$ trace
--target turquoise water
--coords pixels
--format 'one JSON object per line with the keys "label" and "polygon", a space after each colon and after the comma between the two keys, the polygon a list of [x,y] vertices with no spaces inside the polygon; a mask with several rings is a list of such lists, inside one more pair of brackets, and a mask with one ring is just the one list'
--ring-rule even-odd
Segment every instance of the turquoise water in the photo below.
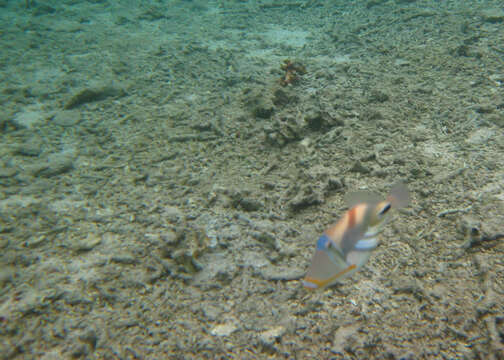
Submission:
{"label": "turquoise water", "polygon": [[[501,1],[318,1],[314,0],[208,1],[0,0],[0,359],[266,359],[336,359],[501,358],[504,345],[504,266],[502,262],[504,223],[504,97],[504,8]],[[396,213],[377,238],[378,244],[365,265],[351,277],[323,291],[307,292],[300,283],[309,266],[318,238],[348,210],[344,197],[353,191],[373,191],[383,198],[397,181],[408,183],[412,204]]]}

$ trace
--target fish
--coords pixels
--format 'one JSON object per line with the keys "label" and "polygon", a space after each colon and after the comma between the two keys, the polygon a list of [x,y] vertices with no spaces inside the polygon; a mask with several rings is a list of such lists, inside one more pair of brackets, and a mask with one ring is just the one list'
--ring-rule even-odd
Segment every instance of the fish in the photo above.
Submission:
{"label": "fish", "polygon": [[390,218],[391,210],[408,206],[410,202],[410,195],[407,185],[402,182],[398,182],[393,186],[385,199],[379,195],[363,191],[351,193],[346,196],[349,209],[334,226],[329,227],[317,241],[312,261],[302,282],[305,289],[310,290],[324,289],[353,274],[361,268],[368,260],[372,252],[378,245],[377,235],[381,232]]}

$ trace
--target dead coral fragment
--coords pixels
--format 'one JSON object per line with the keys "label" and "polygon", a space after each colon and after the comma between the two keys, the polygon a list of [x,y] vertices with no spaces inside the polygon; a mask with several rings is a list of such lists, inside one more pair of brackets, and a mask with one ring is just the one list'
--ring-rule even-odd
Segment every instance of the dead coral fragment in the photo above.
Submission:
{"label": "dead coral fragment", "polygon": [[293,62],[287,58],[281,66],[281,70],[285,71],[285,74],[278,80],[282,86],[286,86],[292,84],[292,85],[296,84],[299,80],[300,76],[306,74],[306,69],[304,65],[298,62]]}

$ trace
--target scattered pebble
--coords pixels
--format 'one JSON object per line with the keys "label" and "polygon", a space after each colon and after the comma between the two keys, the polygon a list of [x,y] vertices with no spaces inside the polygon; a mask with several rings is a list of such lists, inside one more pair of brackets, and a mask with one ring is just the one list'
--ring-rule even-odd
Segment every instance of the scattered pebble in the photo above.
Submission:
{"label": "scattered pebble", "polygon": [[487,9],[483,10],[481,14],[484,21],[490,23],[499,23],[504,22],[504,10],[500,8],[489,8],[491,9]]}
{"label": "scattered pebble", "polygon": [[74,250],[78,252],[89,251],[91,250],[100,244],[102,240],[101,236],[96,234],[91,233],[87,233],[89,234],[84,238],[76,242],[73,246]]}
{"label": "scattered pebble", "polygon": [[66,111],[67,110],[73,109],[84,104],[99,101],[104,100],[110,97],[120,97],[125,95],[126,93],[123,89],[110,86],[103,86],[105,87],[90,88],[86,88],[81,90],[72,96],[63,107]]}
{"label": "scattered pebble", "polygon": [[81,121],[81,117],[80,112],[76,111],[68,110],[64,111],[60,111],[55,114],[53,118],[51,123],[59,126],[66,127],[71,127],[76,125]]}
{"label": "scattered pebble", "polygon": [[281,326],[277,326],[273,328],[265,331],[264,331],[259,334],[259,338],[263,344],[267,346],[271,346],[277,342],[281,340],[281,338],[286,332],[286,331],[285,327]]}
{"label": "scattered pebble", "polygon": [[32,129],[40,124],[44,119],[44,114],[38,111],[34,111],[26,110],[15,115],[12,122],[16,128],[27,129]]}
{"label": "scattered pebble", "polygon": [[218,325],[211,329],[211,331],[210,331],[212,335],[217,336],[225,337],[230,335],[234,332],[238,330],[238,327],[232,323],[225,323],[227,324],[222,324]]}

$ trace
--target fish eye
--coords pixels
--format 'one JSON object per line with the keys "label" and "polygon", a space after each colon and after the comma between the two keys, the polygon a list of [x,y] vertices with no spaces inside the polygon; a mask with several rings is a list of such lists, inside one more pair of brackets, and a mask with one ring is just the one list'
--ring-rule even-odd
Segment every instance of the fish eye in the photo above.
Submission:
{"label": "fish eye", "polygon": [[391,204],[389,203],[387,203],[378,213],[379,216],[381,216],[387,213],[391,208]]}

